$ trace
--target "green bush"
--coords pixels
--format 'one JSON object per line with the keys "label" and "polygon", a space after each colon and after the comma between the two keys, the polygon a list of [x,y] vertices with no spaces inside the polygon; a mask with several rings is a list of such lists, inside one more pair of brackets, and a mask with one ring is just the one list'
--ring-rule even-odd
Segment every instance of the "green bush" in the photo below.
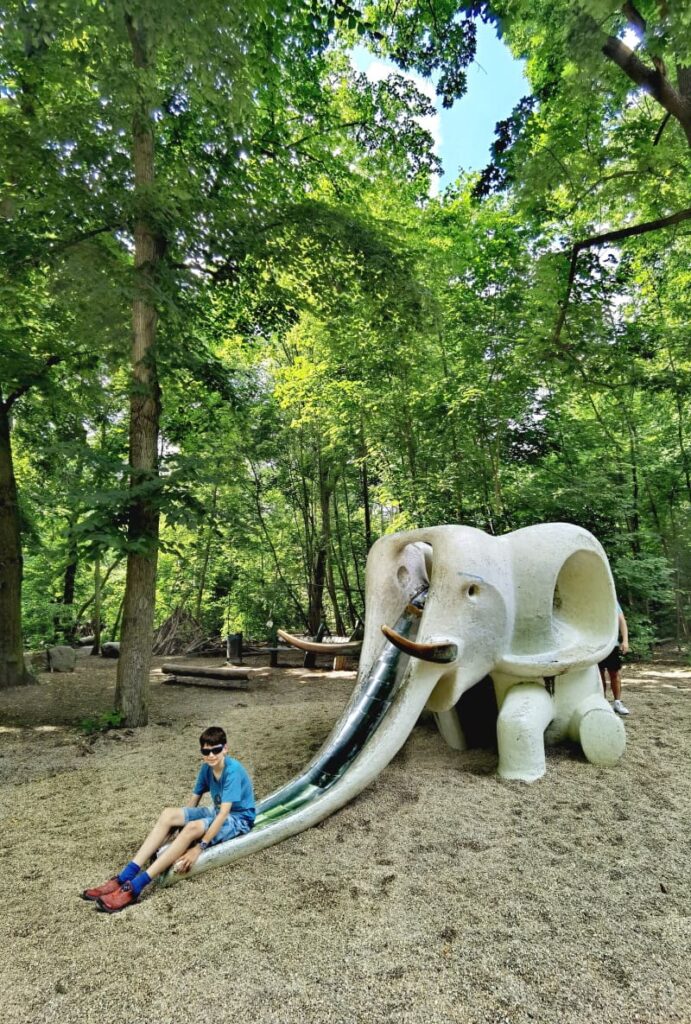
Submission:
{"label": "green bush", "polygon": [[114,711],[105,712],[94,718],[86,718],[79,721],[78,729],[86,735],[92,735],[105,732],[120,727],[123,721],[123,713],[113,710]]}

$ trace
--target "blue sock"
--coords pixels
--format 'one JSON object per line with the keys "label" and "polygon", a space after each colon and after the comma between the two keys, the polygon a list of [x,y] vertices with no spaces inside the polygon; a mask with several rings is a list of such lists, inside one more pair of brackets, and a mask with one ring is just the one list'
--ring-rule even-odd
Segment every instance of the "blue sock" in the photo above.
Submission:
{"label": "blue sock", "polygon": [[131,860],[117,876],[118,881],[122,883],[130,881],[141,871],[141,867]]}
{"label": "blue sock", "polygon": [[131,881],[132,888],[136,896],[139,896],[144,887],[149,884],[152,880],[147,871],[140,871]]}

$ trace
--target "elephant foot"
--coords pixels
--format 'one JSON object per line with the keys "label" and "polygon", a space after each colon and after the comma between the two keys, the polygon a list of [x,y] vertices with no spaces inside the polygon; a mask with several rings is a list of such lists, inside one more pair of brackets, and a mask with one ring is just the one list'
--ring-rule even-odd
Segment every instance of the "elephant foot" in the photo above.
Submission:
{"label": "elephant foot", "polygon": [[580,720],[579,731],[579,738],[582,749],[587,760],[595,765],[612,766],[616,764],[624,753],[626,742],[626,738],[624,726],[620,718],[607,706],[588,709]]}
{"label": "elephant foot", "polygon": [[542,685],[522,682],[512,687],[505,696],[497,723],[497,737],[499,753],[498,775],[504,779],[531,782],[543,776],[546,770],[544,740],[544,732],[554,716],[553,700]]}

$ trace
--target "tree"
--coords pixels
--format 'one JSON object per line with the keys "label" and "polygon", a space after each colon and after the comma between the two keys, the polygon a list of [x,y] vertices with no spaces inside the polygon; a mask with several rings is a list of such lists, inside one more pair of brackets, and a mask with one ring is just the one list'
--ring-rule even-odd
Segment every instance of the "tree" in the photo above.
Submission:
{"label": "tree", "polygon": [[[12,436],[13,428],[40,395],[55,402],[68,401],[71,388],[76,386],[87,392],[101,368],[100,358],[92,352],[92,332],[103,328],[105,342],[108,335],[107,318],[113,307],[102,307],[94,303],[83,324],[86,336],[75,330],[74,295],[75,274],[79,274],[70,255],[64,254],[48,272],[40,273],[33,265],[5,263],[0,286],[4,300],[0,314],[0,333],[3,343],[0,347],[0,550],[0,593],[3,606],[3,630],[0,642],[0,685],[11,687],[27,680],[19,653],[22,645],[21,602],[23,563],[21,535],[22,525],[15,475]],[[105,265],[92,257],[91,295],[97,297]]]}
{"label": "tree", "polygon": [[0,634],[0,687],[4,688],[31,682],[32,678],[24,666],[21,614],[22,560],[17,489],[13,466],[10,432],[10,418],[12,407],[19,396],[19,391],[14,391],[5,398],[0,391],[0,570],[3,580],[3,586],[0,590],[0,617],[4,626]]}
{"label": "tree", "polygon": [[[146,721],[147,652],[152,623],[159,509],[162,498],[157,458],[160,405],[159,363],[162,337],[171,350],[180,342],[185,291],[196,288],[199,272],[218,282],[236,275],[241,260],[314,180],[333,170],[340,180],[357,138],[373,162],[377,160],[375,142],[388,128],[387,118],[395,116],[403,130],[403,143],[390,134],[392,150],[404,153],[407,137],[417,138],[414,175],[427,165],[426,136],[413,117],[425,104],[412,87],[359,82],[341,58],[326,55],[333,24],[329,5],[312,9],[297,0],[278,5],[254,4],[250,12],[219,1],[193,13],[161,3],[107,3],[95,9],[43,0],[30,8],[17,4],[9,9],[2,67],[9,84],[5,96],[16,157],[5,206],[25,228],[13,243],[13,254],[35,264],[66,247],[109,235],[132,260],[133,379],[131,401],[131,490],[127,596],[125,604],[123,650],[118,679],[118,703],[130,725]],[[33,167],[19,157],[30,119],[31,148],[38,158]],[[56,230],[51,221],[55,205],[70,212]],[[338,138],[348,143],[340,162],[331,151]],[[296,123],[296,108],[312,127],[307,131]]]}
{"label": "tree", "polygon": [[[185,22],[186,10],[130,1],[97,6],[41,0],[12,8],[0,53],[5,88],[0,133],[10,160],[1,210],[6,214],[2,269],[8,337],[3,396],[32,383],[12,405],[17,475],[32,525],[26,536],[32,625],[43,580],[81,606],[92,599],[106,550],[129,561],[118,700],[128,723],[144,722],[154,599],[162,615],[183,599],[212,631],[243,628],[264,635],[274,621],[315,629],[322,618],[346,632],[363,612],[363,558],[378,532],[456,518],[496,532],[542,518],[572,518],[604,538],[643,624],[669,615],[636,568],[645,564],[660,596],[672,571],[681,595],[688,575],[679,540],[688,492],[688,360],[682,340],[688,149],[680,121],[672,116],[659,138],[658,102],[636,93],[580,8],[433,4],[256,4],[242,16],[228,3],[212,2]],[[407,70],[439,71],[439,92],[447,103],[462,90],[477,17],[498,17],[514,48],[528,55],[535,94],[516,114],[494,168],[511,189],[478,202],[464,179],[439,200],[429,198],[430,140],[417,121],[431,107],[404,75],[373,84],[352,68],[347,52],[357,38]],[[55,507],[47,509],[33,479],[43,451],[65,449],[68,431],[74,486],[54,480]],[[104,471],[107,459],[122,459],[123,411],[130,401],[130,466]],[[99,387],[115,392],[108,408],[84,383],[89,342]],[[617,10],[602,6],[605,39],[621,35]],[[47,411],[56,386],[72,397],[69,413]],[[655,45],[683,60],[679,40],[654,31]],[[132,323],[131,383],[125,385],[122,351]],[[107,600],[115,611],[123,585],[113,568]],[[680,598],[674,626],[683,634],[688,613]],[[51,390],[41,369],[56,354]]]}

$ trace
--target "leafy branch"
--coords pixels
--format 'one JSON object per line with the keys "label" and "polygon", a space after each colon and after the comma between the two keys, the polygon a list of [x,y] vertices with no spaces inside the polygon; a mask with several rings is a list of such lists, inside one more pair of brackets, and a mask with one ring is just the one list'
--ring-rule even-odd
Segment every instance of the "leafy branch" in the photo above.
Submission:
{"label": "leafy branch", "polygon": [[566,293],[560,307],[560,311],[552,338],[552,344],[556,347],[561,347],[561,336],[568,310],[571,295],[576,275],[578,257],[581,252],[587,249],[641,235],[649,232],[663,229],[691,219],[691,207],[665,217],[645,222],[625,228],[617,229],[579,241],[573,245],[570,251],[570,265]]}

